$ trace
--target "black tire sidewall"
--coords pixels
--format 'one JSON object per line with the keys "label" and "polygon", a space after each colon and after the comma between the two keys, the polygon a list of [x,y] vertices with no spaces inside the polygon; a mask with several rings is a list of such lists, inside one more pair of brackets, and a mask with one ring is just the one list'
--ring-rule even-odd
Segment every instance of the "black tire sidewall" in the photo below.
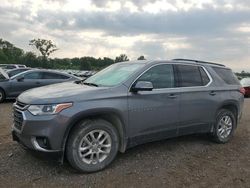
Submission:
{"label": "black tire sidewall", "polygon": [[[225,109],[220,110],[217,114],[216,118],[216,122],[214,131],[213,135],[215,139],[216,142],[221,143],[227,143],[232,137],[234,133],[236,126],[237,123],[235,115],[229,110]],[[218,132],[219,124],[220,121],[223,116],[229,116],[231,118],[232,122],[232,129],[228,137],[224,139],[223,139],[220,137]]]}
{"label": "black tire sidewall", "polygon": [[[86,120],[88,121],[81,122],[72,133],[70,136],[67,146],[67,156],[68,160],[74,168],[82,172],[94,172],[99,171],[103,169],[111,163],[114,159],[118,151],[118,147],[119,143],[118,136],[117,132],[113,125],[108,122],[104,120]],[[87,164],[82,161],[78,153],[78,147],[82,138],[89,132],[97,129],[106,131],[111,137],[111,150],[109,155],[103,162],[95,164],[95,165],[91,164]]]}
{"label": "black tire sidewall", "polygon": [[0,98],[0,103],[2,103],[5,99],[5,94],[4,90],[0,88],[0,93],[2,94],[2,98]]}

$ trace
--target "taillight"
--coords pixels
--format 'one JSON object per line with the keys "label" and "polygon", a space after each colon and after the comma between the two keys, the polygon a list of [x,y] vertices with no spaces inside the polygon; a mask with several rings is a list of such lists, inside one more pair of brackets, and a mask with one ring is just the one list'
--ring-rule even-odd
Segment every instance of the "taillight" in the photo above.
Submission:
{"label": "taillight", "polygon": [[241,92],[244,96],[245,94],[245,90],[242,86],[240,89],[240,94]]}

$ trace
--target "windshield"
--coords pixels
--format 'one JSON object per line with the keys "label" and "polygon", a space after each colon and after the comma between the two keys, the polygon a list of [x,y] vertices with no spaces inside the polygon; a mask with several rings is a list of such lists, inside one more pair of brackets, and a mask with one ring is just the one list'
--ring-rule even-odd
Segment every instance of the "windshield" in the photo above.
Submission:
{"label": "windshield", "polygon": [[129,63],[116,64],[112,65],[101,71],[92,76],[84,81],[84,83],[89,83],[94,84],[98,86],[102,86],[106,87],[115,86],[123,82],[127,79],[136,71],[140,68],[144,66],[144,64],[134,64],[127,62]]}

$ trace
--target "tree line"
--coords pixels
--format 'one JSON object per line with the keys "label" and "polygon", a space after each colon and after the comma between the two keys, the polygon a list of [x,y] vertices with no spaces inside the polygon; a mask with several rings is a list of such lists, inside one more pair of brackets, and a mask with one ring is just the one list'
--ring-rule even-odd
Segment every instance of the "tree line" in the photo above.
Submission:
{"label": "tree line", "polygon": [[[50,55],[54,52],[58,50],[57,46],[50,40],[42,39],[33,39],[29,41],[29,45],[34,46],[38,51],[41,55],[37,55],[33,52],[25,52],[24,50],[17,47],[13,44],[6,40],[0,39],[0,64],[23,64],[29,67],[36,68],[60,69],[67,69],[90,70],[99,70],[104,68],[114,63],[126,61],[130,61],[126,54],[122,54],[118,56],[114,59],[108,57],[98,58],[88,56],[71,58],[50,58]],[[137,60],[145,60],[145,56],[140,56]]]}
{"label": "tree line", "polygon": [[[37,49],[41,56],[35,54],[34,52],[25,52],[24,50],[17,47],[8,41],[4,40],[0,38],[0,64],[23,64],[29,67],[36,68],[59,69],[65,69],[88,70],[99,70],[104,68],[110,65],[118,62],[129,61],[127,54],[122,54],[118,56],[114,59],[108,57],[98,58],[88,56],[77,58],[79,57],[71,58],[50,58],[50,55],[54,52],[58,50],[57,46],[50,40],[42,39],[33,39],[29,41],[29,45],[33,46]],[[250,73],[243,71],[236,74],[238,78],[250,77]],[[145,60],[145,57],[142,55],[136,59],[139,60]]]}

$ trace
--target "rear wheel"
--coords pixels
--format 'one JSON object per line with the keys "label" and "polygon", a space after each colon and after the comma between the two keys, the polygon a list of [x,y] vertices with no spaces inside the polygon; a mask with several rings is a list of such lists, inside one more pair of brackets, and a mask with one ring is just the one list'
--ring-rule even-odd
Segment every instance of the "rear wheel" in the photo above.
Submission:
{"label": "rear wheel", "polygon": [[93,172],[98,171],[103,169],[111,163],[114,159],[118,151],[118,135],[116,130],[113,125],[108,122],[104,120],[88,120],[79,124],[73,131],[70,135],[68,141],[66,150],[67,158],[71,165],[76,169],[82,172]]}
{"label": "rear wheel", "polygon": [[226,109],[222,109],[217,113],[216,122],[214,128],[213,134],[212,134],[214,141],[216,141],[218,143],[225,143],[229,141],[232,137],[234,133],[236,126],[237,121],[236,120],[235,114],[231,112],[232,111]]}
{"label": "rear wheel", "polygon": [[6,98],[4,90],[0,89],[0,103],[2,103],[5,99]]}

